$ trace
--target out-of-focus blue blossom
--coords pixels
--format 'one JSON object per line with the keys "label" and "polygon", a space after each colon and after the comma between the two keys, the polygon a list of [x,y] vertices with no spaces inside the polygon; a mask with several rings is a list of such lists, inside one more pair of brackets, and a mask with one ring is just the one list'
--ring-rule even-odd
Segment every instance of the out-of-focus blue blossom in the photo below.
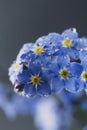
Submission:
{"label": "out-of-focus blue blossom", "polygon": [[87,124],[83,129],[83,130],[87,130]]}
{"label": "out-of-focus blue blossom", "polygon": [[12,118],[16,116],[15,110],[11,104],[10,103],[9,99],[8,98],[8,94],[9,92],[6,87],[2,84],[0,84],[0,107],[5,113],[8,118]]}
{"label": "out-of-focus blue blossom", "polygon": [[83,129],[83,130],[87,130],[87,124]]}
{"label": "out-of-focus blue blossom", "polygon": [[19,115],[23,115],[23,116],[27,115],[25,116],[33,115],[35,107],[39,99],[38,98],[34,99],[33,98],[31,99],[26,98],[22,96],[15,94],[14,93],[10,100],[9,99],[7,103],[6,101],[6,107],[4,109],[5,112],[8,117],[8,118],[13,119],[14,119]]}
{"label": "out-of-focus blue blossom", "polygon": [[8,90],[6,89],[5,88],[3,84],[1,82],[0,85],[0,107],[2,108],[6,102],[7,100],[7,96]]}
{"label": "out-of-focus blue blossom", "polygon": [[57,95],[59,95],[60,102],[61,101],[66,109],[68,109],[68,111],[71,111],[69,112],[74,113],[78,108],[77,109],[76,105],[80,105],[82,107],[81,103],[85,102],[83,101],[85,100],[82,100],[83,95],[82,91],[78,93],[72,93],[65,91],[63,91]]}
{"label": "out-of-focus blue blossom", "polygon": [[68,130],[69,127],[71,123],[72,117],[71,119],[71,115],[68,110],[69,109],[65,109],[61,108],[61,106],[59,104],[58,100],[54,99],[56,98],[50,97],[52,98],[45,98],[39,101],[36,106],[35,115],[35,122],[38,129],[39,127],[39,130],[61,130],[65,129],[63,130]]}
{"label": "out-of-focus blue blossom", "polygon": [[37,102],[38,102],[39,98],[38,97],[34,99],[33,98],[29,99],[24,97],[17,94],[13,94],[13,95],[11,94],[10,98],[9,95],[11,92],[10,90],[5,87],[6,86],[0,83],[0,107],[4,112],[9,119],[11,119],[11,120],[16,118],[16,116],[21,115],[29,115],[33,113]]}
{"label": "out-of-focus blue blossom", "polygon": [[87,111],[87,99],[85,102],[84,100],[81,104],[81,108],[86,111]]}
{"label": "out-of-focus blue blossom", "polygon": [[[14,93],[13,96],[11,93],[3,84],[0,84],[0,107],[5,113],[8,118],[11,119],[11,120],[16,118],[18,114],[19,115],[27,115],[25,116],[31,115],[35,118],[34,119],[36,125],[39,130],[70,130],[70,126],[73,120],[72,114],[74,114],[75,110],[80,108],[84,110],[87,110],[87,103],[86,99],[84,102],[84,97],[82,100],[81,96],[83,96],[82,93],[74,94],[70,93],[66,91],[63,91],[59,94],[54,95],[49,97],[42,97],[38,96],[35,98],[26,98],[17,94]],[[79,107],[77,108],[76,107],[77,103],[79,103]],[[11,95],[9,95],[10,93]],[[84,128],[83,130],[85,130]]]}
{"label": "out-of-focus blue blossom", "polygon": [[84,100],[80,105],[80,106],[82,109],[87,111],[87,100]]}

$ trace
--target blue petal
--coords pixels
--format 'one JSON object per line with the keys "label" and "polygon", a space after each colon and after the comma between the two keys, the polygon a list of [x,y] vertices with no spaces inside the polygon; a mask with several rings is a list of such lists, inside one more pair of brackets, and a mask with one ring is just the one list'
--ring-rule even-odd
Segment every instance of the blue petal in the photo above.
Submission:
{"label": "blue petal", "polygon": [[56,77],[58,74],[58,65],[55,63],[51,64],[49,66],[49,71],[52,75],[52,72]]}
{"label": "blue petal", "polygon": [[39,37],[36,41],[37,46],[38,45],[42,45],[40,46],[44,45],[48,45],[50,41],[47,35],[45,36]]}
{"label": "blue petal", "polygon": [[68,67],[70,64],[70,59],[68,55],[66,55],[58,57],[58,63],[57,64],[59,69],[66,67]]}
{"label": "blue petal", "polygon": [[43,96],[47,96],[51,94],[51,89],[49,84],[45,82],[43,83],[39,86],[37,86],[37,94]]}
{"label": "blue petal", "polygon": [[79,80],[72,78],[68,79],[65,83],[65,89],[70,92],[74,93],[78,92],[82,90],[82,88],[79,83]]}
{"label": "blue petal", "polygon": [[24,92],[31,97],[31,96],[35,96],[36,92],[36,87],[35,86],[30,84],[26,84],[24,88]]}
{"label": "blue petal", "polygon": [[27,54],[31,49],[33,47],[33,43],[26,43],[26,45],[25,43],[19,52],[19,54],[17,56],[17,60],[21,58],[20,57],[24,54]]}
{"label": "blue petal", "polygon": [[81,62],[81,64],[82,64],[84,69],[87,70],[87,56],[85,56]]}
{"label": "blue petal", "polygon": [[87,82],[83,81],[82,81],[80,85],[80,87],[81,85],[86,92],[87,92]]}
{"label": "blue petal", "polygon": [[25,84],[28,80],[29,76],[29,71],[22,71],[24,72],[20,73],[17,74],[17,78],[18,82],[23,83]]}
{"label": "blue petal", "polygon": [[64,84],[63,80],[62,80],[57,77],[55,78],[53,78],[52,81],[52,91],[55,92],[61,92],[59,91],[63,90],[64,86]]}
{"label": "blue petal", "polygon": [[66,38],[74,39],[78,37],[78,34],[75,28],[71,28],[66,30],[62,33],[62,35],[65,39]]}
{"label": "blue petal", "polygon": [[79,49],[87,48],[87,38],[85,37],[81,37],[83,38],[80,38],[76,41],[78,41],[78,45]]}
{"label": "blue petal", "polygon": [[[82,61],[83,61],[86,56],[87,58],[87,50],[83,50],[79,52],[81,62]],[[84,64],[83,63],[83,65],[84,65]]]}
{"label": "blue petal", "polygon": [[79,52],[80,51],[76,50],[77,49],[73,47],[69,50],[68,51],[69,56],[75,59],[79,59]]}
{"label": "blue petal", "polygon": [[57,45],[58,46],[62,39],[61,35],[57,33],[49,33],[48,36],[48,38],[50,38],[51,45]]}
{"label": "blue petal", "polygon": [[73,62],[72,64],[71,62],[71,69],[70,67],[71,74],[75,77],[79,77],[81,74],[83,70],[83,68],[81,64]]}
{"label": "blue petal", "polygon": [[29,67],[29,71],[30,70],[32,74],[39,74],[41,71],[41,65],[38,63],[30,63]]}

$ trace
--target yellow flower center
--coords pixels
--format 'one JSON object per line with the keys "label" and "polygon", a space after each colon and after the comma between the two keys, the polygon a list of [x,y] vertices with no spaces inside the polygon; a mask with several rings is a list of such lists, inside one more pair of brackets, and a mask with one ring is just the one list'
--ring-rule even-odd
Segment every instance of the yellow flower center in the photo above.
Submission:
{"label": "yellow flower center", "polygon": [[16,62],[14,66],[15,70],[18,70],[19,66],[18,62],[17,64]]}
{"label": "yellow flower center", "polygon": [[62,79],[67,79],[69,77],[70,73],[67,69],[64,69],[60,70],[60,75]]}
{"label": "yellow flower center", "polygon": [[85,72],[82,72],[81,77],[83,81],[87,81],[87,71],[83,71]]}
{"label": "yellow flower center", "polygon": [[39,55],[40,54],[44,52],[44,48],[41,46],[36,46],[38,47],[34,48],[34,53]]}
{"label": "yellow flower center", "polygon": [[31,76],[31,81],[33,85],[40,85],[41,81],[41,80],[40,76],[36,75],[32,75],[34,76]]}
{"label": "yellow flower center", "polygon": [[69,48],[73,46],[73,44],[71,40],[67,39],[65,39],[65,41],[64,39],[62,43],[63,47]]}

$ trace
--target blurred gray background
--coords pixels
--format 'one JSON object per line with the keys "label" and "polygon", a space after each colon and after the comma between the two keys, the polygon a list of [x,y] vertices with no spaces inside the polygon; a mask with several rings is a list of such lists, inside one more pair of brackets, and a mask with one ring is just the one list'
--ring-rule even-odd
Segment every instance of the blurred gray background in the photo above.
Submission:
{"label": "blurred gray background", "polygon": [[[27,42],[34,42],[37,38],[50,32],[58,32],[60,33],[65,29],[72,27],[76,27],[78,31],[80,36],[87,36],[87,0],[6,0],[0,0],[0,78],[4,83],[8,83],[8,86],[12,86],[8,80],[8,68],[12,62],[15,58],[23,44]],[[11,130],[19,130],[17,129],[26,130],[34,130],[37,128],[34,128],[32,118],[28,117],[18,117],[17,120],[10,122],[12,121],[7,120],[7,119],[2,111],[0,111],[0,130],[6,130],[4,129]]]}

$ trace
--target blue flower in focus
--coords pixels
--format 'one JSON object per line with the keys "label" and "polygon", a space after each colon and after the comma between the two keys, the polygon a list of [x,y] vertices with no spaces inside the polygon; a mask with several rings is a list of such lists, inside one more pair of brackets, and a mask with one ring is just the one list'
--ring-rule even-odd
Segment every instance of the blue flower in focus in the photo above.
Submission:
{"label": "blue flower in focus", "polygon": [[80,85],[81,86],[83,86],[83,88],[87,93],[87,57],[86,57],[81,61],[82,67],[82,72],[79,78],[80,80],[79,79]]}
{"label": "blue flower in focus", "polygon": [[49,33],[48,35],[44,36],[41,37],[36,40],[36,44],[44,45],[49,47],[48,53],[50,53],[48,54],[53,56],[58,54],[57,53],[59,49],[59,44],[61,40],[61,35],[57,33]]}
{"label": "blue flower in focus", "polygon": [[86,61],[83,59],[87,57],[87,48],[83,49],[82,49],[79,54],[80,56],[79,55],[81,62]]}
{"label": "blue flower in focus", "polygon": [[43,96],[41,95],[47,96],[51,94],[50,82],[49,77],[46,70],[42,70],[41,65],[38,63],[30,63],[29,65],[29,69],[25,70],[24,70],[21,72],[17,74],[17,79],[18,83],[24,84],[24,88],[22,93],[30,97],[31,96],[39,95]]}
{"label": "blue flower in focus", "polygon": [[[16,60],[18,61],[25,62],[26,60],[27,59],[28,59],[28,63],[30,60],[30,58],[29,60],[26,54],[31,50],[34,44],[35,43],[25,43],[19,52],[19,54],[17,56]],[[23,58],[21,58],[22,56],[23,54],[25,57]],[[26,58],[25,60],[24,58],[27,57]]]}
{"label": "blue flower in focus", "polygon": [[9,79],[12,83],[14,85],[16,81],[16,77],[17,73],[22,71],[23,67],[23,65],[18,61],[14,61],[12,65],[11,66],[8,71]]}
{"label": "blue flower in focus", "polygon": [[78,92],[82,90],[82,89],[81,85],[79,88],[79,80],[78,80],[80,75],[82,71],[82,66],[78,63],[76,63],[72,62],[74,63],[69,63],[68,59],[66,63],[66,58],[61,60],[63,61],[61,63],[60,60],[56,63],[58,64],[53,64],[53,68],[52,66],[50,67],[54,69],[51,70],[53,70],[52,85],[52,89],[54,92],[58,92],[64,89],[68,90],[70,92]]}
{"label": "blue flower in focus", "polygon": [[79,52],[78,48],[79,42],[77,39],[78,39],[78,34],[75,28],[71,28],[66,30],[61,34],[61,39],[62,39],[60,43],[60,48],[58,54],[60,56],[68,55],[73,58],[75,59],[79,59]]}
{"label": "blue flower in focus", "polygon": [[45,65],[49,63],[51,59],[51,57],[49,57],[49,52],[48,54],[49,48],[47,45],[41,44],[36,44],[36,42],[33,46],[33,44],[25,44],[19,53],[17,57],[17,60],[20,60],[22,62],[27,62],[28,63],[34,61],[38,62]]}

